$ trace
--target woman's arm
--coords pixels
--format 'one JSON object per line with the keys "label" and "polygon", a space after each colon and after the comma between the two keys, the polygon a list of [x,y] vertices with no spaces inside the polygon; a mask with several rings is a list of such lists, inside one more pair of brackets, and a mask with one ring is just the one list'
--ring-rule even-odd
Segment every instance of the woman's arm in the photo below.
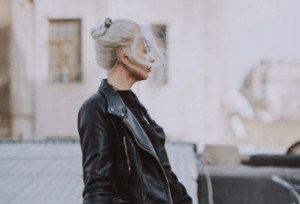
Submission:
{"label": "woman's arm", "polygon": [[80,138],[82,153],[83,177],[84,181],[83,200],[83,204],[104,204],[111,203],[114,196],[114,179],[113,175],[114,169],[114,142],[113,131],[111,127],[110,120],[105,112],[105,108],[97,98],[91,98],[81,108],[78,115],[78,129]]}

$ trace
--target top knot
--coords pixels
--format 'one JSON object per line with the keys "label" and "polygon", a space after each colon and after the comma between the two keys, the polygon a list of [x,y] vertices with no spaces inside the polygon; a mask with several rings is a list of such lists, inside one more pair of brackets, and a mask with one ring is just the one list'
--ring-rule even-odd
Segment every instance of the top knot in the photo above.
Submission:
{"label": "top knot", "polygon": [[104,24],[105,28],[109,28],[112,23],[112,19],[110,18],[106,18],[104,22]]}
{"label": "top knot", "polygon": [[104,25],[100,25],[99,27],[95,28],[92,29],[91,32],[92,37],[95,39],[105,34],[107,29],[109,28],[112,23],[112,19],[110,18],[106,18],[104,22]]}

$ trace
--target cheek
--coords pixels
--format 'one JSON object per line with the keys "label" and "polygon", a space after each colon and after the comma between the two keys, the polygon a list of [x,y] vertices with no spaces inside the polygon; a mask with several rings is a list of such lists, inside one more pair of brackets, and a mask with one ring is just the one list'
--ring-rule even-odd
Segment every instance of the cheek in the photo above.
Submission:
{"label": "cheek", "polygon": [[137,54],[137,57],[142,60],[145,61],[147,60],[147,58],[146,54]]}
{"label": "cheek", "polygon": [[133,65],[139,69],[141,69],[142,70],[147,68],[147,66],[140,64],[136,62],[133,62]]}

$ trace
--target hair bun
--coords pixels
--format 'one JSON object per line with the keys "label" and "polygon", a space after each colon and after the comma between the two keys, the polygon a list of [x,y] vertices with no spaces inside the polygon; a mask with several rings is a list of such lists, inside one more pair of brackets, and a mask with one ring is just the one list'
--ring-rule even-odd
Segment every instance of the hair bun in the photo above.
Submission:
{"label": "hair bun", "polygon": [[97,27],[92,29],[91,32],[91,36],[95,39],[101,36],[105,33],[106,29],[103,25],[101,25]]}
{"label": "hair bun", "polygon": [[110,18],[106,18],[104,22],[104,24],[105,28],[109,28],[112,23],[112,19]]}
{"label": "hair bun", "polygon": [[99,27],[95,28],[94,27],[91,31],[91,36],[95,39],[105,34],[106,30],[109,28],[112,23],[112,19],[110,18],[106,18],[104,22],[104,25],[100,25]]}

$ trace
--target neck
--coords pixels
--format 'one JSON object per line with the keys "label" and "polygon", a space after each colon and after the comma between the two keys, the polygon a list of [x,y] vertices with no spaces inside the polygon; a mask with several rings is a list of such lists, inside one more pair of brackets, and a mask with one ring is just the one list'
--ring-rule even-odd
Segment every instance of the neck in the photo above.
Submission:
{"label": "neck", "polygon": [[107,82],[114,87],[119,90],[130,90],[132,86],[136,81],[136,80],[132,78],[126,70],[125,65],[118,63],[113,71],[113,72],[110,73],[108,77]]}

